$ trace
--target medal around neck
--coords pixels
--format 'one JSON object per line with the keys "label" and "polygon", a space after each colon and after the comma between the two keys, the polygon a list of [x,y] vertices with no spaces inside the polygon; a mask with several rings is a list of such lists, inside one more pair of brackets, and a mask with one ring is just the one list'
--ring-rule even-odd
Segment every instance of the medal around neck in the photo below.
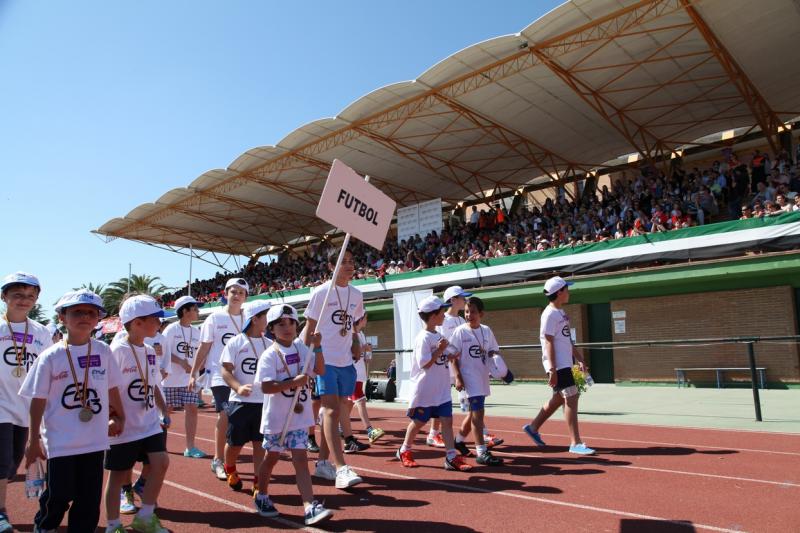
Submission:
{"label": "medal around neck", "polygon": [[84,407],[80,409],[79,414],[78,416],[80,421],[85,423],[91,421],[94,415],[93,414],[91,410],[87,407]]}
{"label": "medal around neck", "polygon": [[304,408],[303,404],[299,403],[296,403],[294,407],[294,412],[298,414],[302,413],[304,409]]}
{"label": "medal around neck", "polygon": [[12,375],[17,378],[22,378],[25,374],[25,370],[20,366],[16,366],[12,371]]}

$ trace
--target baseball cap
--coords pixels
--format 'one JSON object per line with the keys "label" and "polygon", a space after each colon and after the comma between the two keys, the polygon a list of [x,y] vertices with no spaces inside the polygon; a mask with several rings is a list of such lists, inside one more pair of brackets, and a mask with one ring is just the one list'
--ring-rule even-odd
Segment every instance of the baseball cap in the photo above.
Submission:
{"label": "baseball cap", "polygon": [[454,297],[468,297],[472,296],[472,293],[467,292],[459,286],[451,286],[445,290],[444,294],[442,298],[445,302],[450,302],[450,299]]}
{"label": "baseball cap", "polygon": [[244,289],[249,293],[249,286],[246,280],[242,278],[231,278],[226,282],[225,287],[225,291],[232,286],[237,286]]}
{"label": "baseball cap", "polygon": [[34,287],[41,288],[38,278],[34,275],[19,271],[8,275],[3,278],[2,286],[0,286],[0,291],[5,289],[8,286],[14,284],[22,284],[29,285]]}
{"label": "baseball cap", "polygon": [[575,282],[568,282],[559,276],[555,276],[547,280],[544,285],[544,294],[548,296],[552,295],[559,291],[566,286],[572,286]]}
{"label": "baseball cap", "polygon": [[284,304],[285,305],[278,305],[272,306],[269,310],[267,314],[267,319],[268,323],[274,322],[280,319],[285,316],[287,316],[295,321],[299,322],[298,314],[296,310],[293,306]]}
{"label": "baseball cap", "polygon": [[160,318],[165,316],[165,312],[153,297],[146,295],[135,295],[125,300],[120,307],[119,315],[122,323],[126,324],[137,318],[152,316],[156,316]]}
{"label": "baseball cap", "polygon": [[243,327],[242,331],[245,331],[250,325],[253,317],[264,311],[268,311],[271,307],[271,303],[268,301],[262,300],[258,300],[253,302],[247,303],[242,306]]}
{"label": "baseball cap", "polygon": [[418,312],[425,312],[427,313],[437,311],[440,309],[450,307],[452,304],[445,303],[439,298],[433,295],[425,298],[421,300],[418,304]]}
{"label": "baseball cap", "polygon": [[198,307],[202,307],[202,303],[197,302],[197,300],[191,296],[182,296],[175,301],[174,308],[176,312],[184,306],[189,305],[197,305]]}
{"label": "baseball cap", "polygon": [[57,303],[55,309],[57,313],[63,313],[67,308],[78,305],[91,305],[97,307],[100,312],[100,318],[104,318],[107,314],[106,310],[103,306],[103,301],[101,297],[95,293],[86,289],[80,289],[82,290],[68,292],[61,297]]}

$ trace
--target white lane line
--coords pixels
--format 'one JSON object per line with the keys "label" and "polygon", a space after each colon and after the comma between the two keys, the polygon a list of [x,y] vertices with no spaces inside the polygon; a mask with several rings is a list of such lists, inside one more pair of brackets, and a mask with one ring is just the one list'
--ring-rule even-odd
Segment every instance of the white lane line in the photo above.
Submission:
{"label": "white lane line", "polygon": [[741,530],[736,530],[696,523],[688,523],[684,521],[672,520],[659,517],[582,504],[571,502],[514,493],[515,492],[499,491],[444,481],[420,478],[365,468],[358,466],[358,470],[380,475],[421,482],[453,489],[515,498],[542,503],[561,506],[631,518],[661,521],[681,526],[720,532],[741,533]]}

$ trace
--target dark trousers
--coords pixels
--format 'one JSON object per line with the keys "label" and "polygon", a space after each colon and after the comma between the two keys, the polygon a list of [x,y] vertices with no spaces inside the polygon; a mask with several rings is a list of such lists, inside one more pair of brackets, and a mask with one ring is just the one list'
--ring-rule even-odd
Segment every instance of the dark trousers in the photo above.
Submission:
{"label": "dark trousers", "polygon": [[103,466],[104,452],[100,451],[78,455],[53,458],[47,461],[47,469],[46,488],[39,500],[40,507],[33,521],[38,529],[53,530],[58,528],[65,514],[69,511],[67,533],[94,533],[99,521],[103,481]]}

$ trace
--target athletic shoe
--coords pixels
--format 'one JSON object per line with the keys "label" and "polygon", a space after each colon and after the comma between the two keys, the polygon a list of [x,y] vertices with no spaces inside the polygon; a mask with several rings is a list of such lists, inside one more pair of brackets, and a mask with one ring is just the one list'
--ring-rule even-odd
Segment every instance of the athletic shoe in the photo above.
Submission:
{"label": "athletic shoe", "polygon": [[243,483],[241,479],[236,471],[227,474],[227,482],[229,486],[235,491],[240,491],[243,487]]}
{"label": "athletic shoe", "polygon": [[255,506],[259,515],[270,518],[276,517],[280,515],[268,496],[264,496],[264,498],[257,498],[255,501]]}
{"label": "athletic shoe", "polygon": [[337,469],[335,481],[335,487],[338,489],[343,489],[351,487],[360,483],[363,481],[347,464]]}
{"label": "athletic shoe", "polygon": [[581,455],[592,455],[596,453],[594,449],[587,447],[584,443],[580,443],[575,445],[570,446],[569,451],[571,453]]}
{"label": "athletic shoe", "polygon": [[500,445],[504,443],[504,439],[498,437],[494,435],[485,435],[484,438],[485,445],[490,448]]}
{"label": "athletic shoe", "polygon": [[140,498],[143,496],[145,485],[145,481],[144,479],[140,477],[134,484],[133,486],[133,490]]}
{"label": "athletic shoe", "polygon": [[211,470],[219,480],[227,480],[228,476],[225,470],[222,460],[218,459],[213,459],[211,463]]}
{"label": "athletic shoe", "polygon": [[379,439],[383,436],[384,436],[385,432],[383,429],[377,428],[373,428],[368,434],[368,439],[370,443],[373,443]]}
{"label": "athletic shoe", "polygon": [[489,451],[484,452],[484,453],[477,456],[476,461],[479,464],[487,466],[503,466],[503,459],[498,457],[493,456]]}
{"label": "athletic shoe", "polygon": [[337,473],[335,468],[329,461],[325,460],[320,460],[316,462],[315,472],[314,470],[313,476],[328,480],[337,480]]}
{"label": "athletic shoe", "polygon": [[537,446],[542,447],[547,446],[538,432],[533,430],[530,424],[526,424],[522,429],[534,442]]}
{"label": "athletic shoe", "polygon": [[440,448],[445,448],[446,446],[441,434],[437,434],[433,437],[428,436],[426,440],[426,445]]}
{"label": "athletic shoe", "polygon": [[120,497],[120,508],[119,512],[126,515],[135,514],[137,511],[134,500],[134,495],[133,490],[121,490]]}
{"label": "athletic shoe", "polygon": [[396,457],[402,462],[402,466],[410,468],[418,467],[420,465],[414,461],[412,453],[409,449],[401,453],[399,449],[396,453]]}
{"label": "athletic shoe", "polygon": [[57,533],[57,531],[58,530],[54,529],[47,530],[39,528],[36,526],[34,526],[34,528],[33,533]]}
{"label": "athletic shoe", "polygon": [[315,438],[312,434],[308,437],[307,450],[308,452],[313,453],[319,453],[320,450]]}
{"label": "athletic shoe", "polygon": [[445,457],[445,469],[466,472],[472,470],[472,467],[464,461],[464,460],[460,455],[456,455],[452,460]]}
{"label": "athletic shoe", "polygon": [[[126,529],[123,525],[119,524],[118,525],[112,526],[107,526],[105,530],[105,533],[127,533]],[[5,530],[0,529],[0,533],[1,532],[5,533],[6,530]]]}
{"label": "athletic shoe", "polygon": [[14,531],[12,526],[9,520],[7,514],[0,512],[0,533],[11,533]]}
{"label": "athletic shoe", "polygon": [[206,454],[197,448],[195,447],[191,447],[193,448],[187,449],[183,452],[184,457],[193,458],[202,458],[206,457]]}
{"label": "athletic shoe", "polygon": [[306,509],[304,521],[305,525],[312,525],[330,518],[333,514],[333,512],[323,507],[324,506],[315,499],[307,509]]}
{"label": "athletic shoe", "polygon": [[357,453],[366,450],[371,446],[368,444],[362,443],[358,441],[355,437],[351,437],[348,439],[346,439],[345,444],[343,450],[345,454]]}
{"label": "athletic shoe", "polygon": [[454,448],[463,456],[468,457],[472,455],[471,451],[469,449],[465,443],[466,442],[455,442],[454,444]]}
{"label": "athletic shoe", "polygon": [[168,529],[162,527],[158,518],[154,513],[146,519],[144,519],[139,516],[135,516],[131,524],[131,528],[135,531],[142,533],[169,533]]}

